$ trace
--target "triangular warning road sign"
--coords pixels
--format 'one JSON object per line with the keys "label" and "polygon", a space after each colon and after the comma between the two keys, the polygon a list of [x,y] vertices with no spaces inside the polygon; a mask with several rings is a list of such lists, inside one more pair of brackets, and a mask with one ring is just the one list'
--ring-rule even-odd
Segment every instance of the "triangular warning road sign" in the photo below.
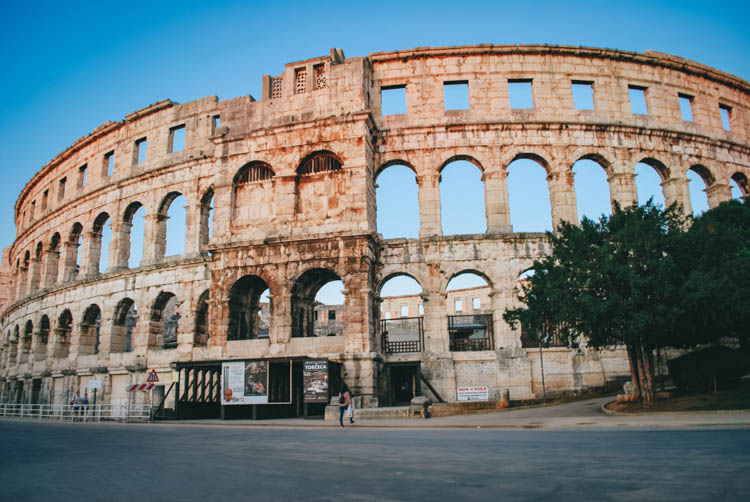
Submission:
{"label": "triangular warning road sign", "polygon": [[147,382],[158,382],[159,380],[158,376],[155,370],[156,369],[152,369],[147,379]]}

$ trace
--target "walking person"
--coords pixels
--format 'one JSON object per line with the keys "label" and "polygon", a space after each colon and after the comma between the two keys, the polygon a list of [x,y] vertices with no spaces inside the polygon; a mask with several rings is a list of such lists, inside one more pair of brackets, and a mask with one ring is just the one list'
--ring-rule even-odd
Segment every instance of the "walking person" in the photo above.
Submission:
{"label": "walking person", "polygon": [[78,420],[79,408],[80,408],[82,399],[79,391],[76,391],[75,395],[71,401],[73,413],[73,421],[74,421]]}
{"label": "walking person", "polygon": [[343,418],[346,411],[351,403],[351,396],[350,391],[347,385],[342,381],[341,385],[341,389],[339,393],[339,417],[340,427],[343,428]]}
{"label": "walking person", "polygon": [[89,404],[89,400],[87,390],[86,390],[82,399],[81,402],[82,413],[84,421],[85,421],[87,416]]}

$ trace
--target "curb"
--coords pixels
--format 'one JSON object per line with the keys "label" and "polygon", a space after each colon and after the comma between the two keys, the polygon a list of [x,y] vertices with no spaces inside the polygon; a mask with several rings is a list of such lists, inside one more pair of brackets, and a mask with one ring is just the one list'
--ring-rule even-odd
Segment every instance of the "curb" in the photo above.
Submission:
{"label": "curb", "polygon": [[606,408],[610,404],[618,402],[616,400],[608,402],[602,404],[601,407],[602,412],[610,416],[647,416],[659,414],[666,415],[674,415],[678,416],[683,415],[710,414],[743,414],[750,413],[750,409],[726,410],[701,410],[691,411],[669,412],[653,412],[633,413],[616,411]]}

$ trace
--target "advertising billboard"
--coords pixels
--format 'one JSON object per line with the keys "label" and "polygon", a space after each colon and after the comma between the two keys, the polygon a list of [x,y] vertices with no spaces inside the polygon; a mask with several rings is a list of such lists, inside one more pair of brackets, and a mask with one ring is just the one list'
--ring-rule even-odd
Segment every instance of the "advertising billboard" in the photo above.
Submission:
{"label": "advertising billboard", "polygon": [[268,404],[268,368],[267,361],[235,361],[222,363],[222,405]]}
{"label": "advertising billboard", "polygon": [[305,360],[303,366],[304,403],[327,403],[329,396],[329,385],[328,364],[328,360]]}

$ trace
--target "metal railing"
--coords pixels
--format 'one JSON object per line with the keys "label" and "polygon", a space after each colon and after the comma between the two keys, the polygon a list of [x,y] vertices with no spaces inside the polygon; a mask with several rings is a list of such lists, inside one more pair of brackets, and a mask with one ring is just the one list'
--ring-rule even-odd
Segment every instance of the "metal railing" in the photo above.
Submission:
{"label": "metal railing", "polygon": [[409,318],[403,318],[387,319],[381,320],[381,331],[383,351],[387,354],[420,352],[423,350],[424,342],[423,317],[411,317]]}
{"label": "metal railing", "polygon": [[148,404],[133,404],[126,403],[120,404],[61,405],[47,404],[0,404],[0,417],[11,417],[29,419],[38,419],[68,421],[95,422],[106,421],[150,421],[152,417],[152,406]]}
{"label": "metal railing", "polygon": [[458,315],[448,316],[448,326],[450,341],[450,351],[476,351],[493,350],[492,314],[476,314],[474,315]]}

